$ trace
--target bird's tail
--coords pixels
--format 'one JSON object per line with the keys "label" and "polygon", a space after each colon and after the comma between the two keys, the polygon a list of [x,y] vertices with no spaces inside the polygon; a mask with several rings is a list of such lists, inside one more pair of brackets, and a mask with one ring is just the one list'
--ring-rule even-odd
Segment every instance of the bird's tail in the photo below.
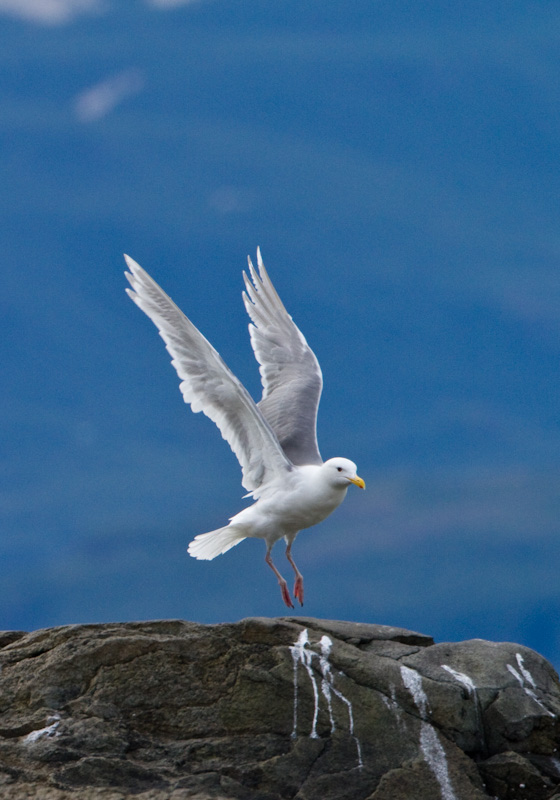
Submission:
{"label": "bird's tail", "polygon": [[232,524],[210,532],[198,535],[190,543],[188,547],[188,551],[191,556],[200,560],[212,560],[217,556],[226,552],[246,538],[242,529]]}

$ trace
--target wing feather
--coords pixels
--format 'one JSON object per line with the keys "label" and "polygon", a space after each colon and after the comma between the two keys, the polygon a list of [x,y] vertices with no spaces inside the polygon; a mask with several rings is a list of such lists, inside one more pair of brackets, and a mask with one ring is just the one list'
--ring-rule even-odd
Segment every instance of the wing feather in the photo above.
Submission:
{"label": "wing feather", "polygon": [[257,498],[259,486],[292,469],[292,465],[280,445],[275,434],[240,381],[236,378],[213,347],[154,280],[132,258],[124,256],[130,272],[124,273],[133,288],[126,290],[131,298],[155,324],[172,358],[172,363],[181,380],[180,389],[184,399],[195,413],[201,411],[214,422],[240,462],[243,476],[242,485]]}
{"label": "wing feather", "polygon": [[243,294],[244,303],[252,322],[249,327],[252,346],[259,365],[263,388],[263,395],[258,407],[276,435],[284,451],[293,464],[322,464],[317,441],[316,430],[317,412],[322,389],[322,374],[318,361],[303,335],[286,310],[269,278],[258,248],[257,252],[258,274],[249,257],[248,262],[250,277],[243,273],[246,290]]}

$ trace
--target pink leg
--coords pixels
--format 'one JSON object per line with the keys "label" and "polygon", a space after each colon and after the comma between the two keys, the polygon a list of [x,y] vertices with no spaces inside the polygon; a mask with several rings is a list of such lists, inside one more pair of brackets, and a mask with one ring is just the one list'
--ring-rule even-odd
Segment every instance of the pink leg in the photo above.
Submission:
{"label": "pink leg", "polygon": [[281,574],[275,566],[272,561],[269,549],[267,551],[265,558],[266,563],[268,564],[278,578],[278,582],[280,586],[283,600],[285,604],[288,608],[294,608],[294,606],[289,593],[286,580],[282,576]]}
{"label": "pink leg", "polygon": [[291,565],[294,570],[296,576],[293,594],[299,602],[302,607],[303,605],[304,592],[303,587],[303,576],[299,571],[291,555],[291,543],[288,543],[286,550],[286,556]]}

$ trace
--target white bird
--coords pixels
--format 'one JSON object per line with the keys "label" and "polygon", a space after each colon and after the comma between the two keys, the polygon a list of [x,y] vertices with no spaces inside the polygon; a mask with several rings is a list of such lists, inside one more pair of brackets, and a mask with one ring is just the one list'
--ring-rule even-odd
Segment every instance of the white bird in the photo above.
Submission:
{"label": "white bird", "polygon": [[303,578],[292,557],[291,547],[299,531],[321,522],[339,506],[351,484],[365,488],[353,462],[344,458],[331,458],[324,463],[319,452],[316,435],[316,417],[322,386],[322,374],[316,357],[283,305],[270,280],[258,249],[258,275],[249,257],[248,263],[252,284],[244,271],[245,291],[242,296],[251,321],[249,325],[251,343],[259,365],[263,388],[262,400],[256,404],[213,347],[152,278],[129,256],[124,256],[130,272],[124,272],[133,289],[125,290],[157,327],[181,381],[180,391],[194,413],[203,411],[217,426],[237,457],[242,469],[242,484],[256,502],[232,517],[227,526],[196,536],[187,550],[196,559],[212,560],[248,537],[263,538],[267,547],[265,560],[277,577],[285,605],[294,608],[285,579],[271,560],[271,548],[282,536],[286,542],[286,556],[295,573],[294,597],[303,605]]}

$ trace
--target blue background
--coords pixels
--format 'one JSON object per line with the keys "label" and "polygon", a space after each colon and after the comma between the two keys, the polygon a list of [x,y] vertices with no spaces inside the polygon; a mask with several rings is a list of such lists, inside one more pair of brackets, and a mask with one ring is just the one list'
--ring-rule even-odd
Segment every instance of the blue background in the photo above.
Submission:
{"label": "blue background", "polygon": [[[210,564],[189,559],[185,546],[194,535],[218,527],[243,506],[238,464],[212,423],[184,406],[169,358],[153,326],[124,295],[123,251],[147,268],[206,335],[256,398],[261,391],[240,294],[245,257],[259,246],[278,291],[322,363],[325,381],[318,428],[322,454],[350,456],[367,482],[367,492],[351,491],[342,507],[321,526],[301,534],[293,551],[306,580],[306,615],[367,621],[418,629],[443,641],[475,637],[523,642],[560,664],[560,596],[558,363],[560,347],[559,190],[560,7],[557,2],[447,2],[271,0],[127,3],[29,2],[19,14],[0,5],[1,396],[1,627],[29,629],[63,623],[172,617],[214,622],[286,612],[260,541],[247,541]],[[279,545],[274,559],[290,574]]]}

